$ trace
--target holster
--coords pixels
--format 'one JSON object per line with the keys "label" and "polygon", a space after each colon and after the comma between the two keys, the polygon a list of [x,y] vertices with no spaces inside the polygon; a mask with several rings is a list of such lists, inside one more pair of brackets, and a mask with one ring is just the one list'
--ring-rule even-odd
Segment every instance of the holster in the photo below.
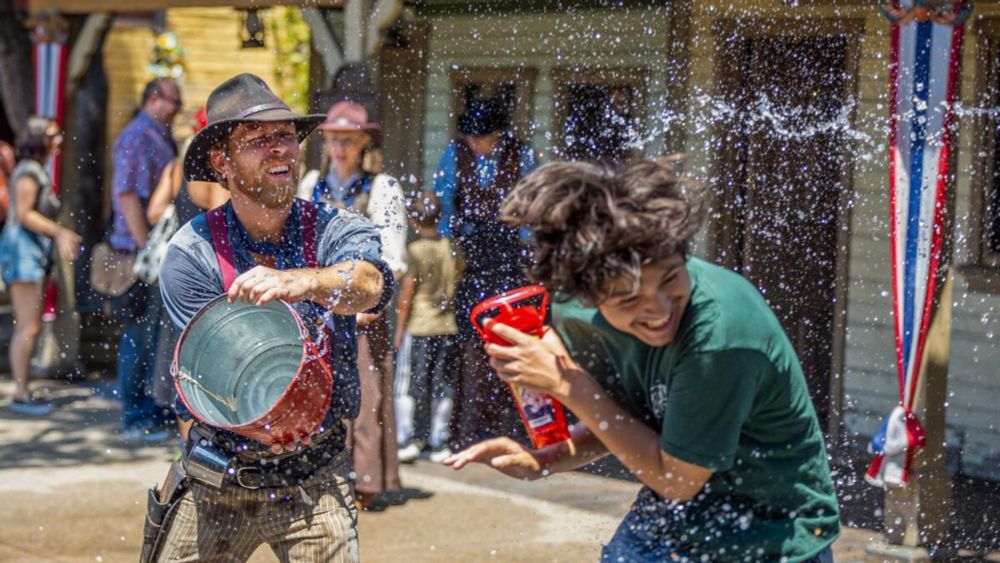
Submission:
{"label": "holster", "polygon": [[217,489],[221,488],[226,477],[234,463],[233,457],[224,452],[215,442],[215,431],[195,422],[190,429],[186,451],[182,457],[183,468],[189,477],[193,479]]}
{"label": "holster", "polygon": [[172,462],[162,487],[149,489],[147,503],[147,513],[143,531],[143,542],[139,563],[150,563],[155,560],[162,544],[164,534],[169,528],[169,524],[176,510],[176,505],[189,486],[189,480],[180,462]]}

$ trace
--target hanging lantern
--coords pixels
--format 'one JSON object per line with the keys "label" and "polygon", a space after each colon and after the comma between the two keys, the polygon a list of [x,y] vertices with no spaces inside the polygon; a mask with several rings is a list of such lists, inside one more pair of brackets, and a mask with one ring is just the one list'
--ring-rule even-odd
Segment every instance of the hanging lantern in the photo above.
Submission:
{"label": "hanging lantern", "polygon": [[245,49],[256,48],[265,48],[265,43],[264,26],[260,18],[258,9],[250,9],[242,12],[241,39],[241,47]]}

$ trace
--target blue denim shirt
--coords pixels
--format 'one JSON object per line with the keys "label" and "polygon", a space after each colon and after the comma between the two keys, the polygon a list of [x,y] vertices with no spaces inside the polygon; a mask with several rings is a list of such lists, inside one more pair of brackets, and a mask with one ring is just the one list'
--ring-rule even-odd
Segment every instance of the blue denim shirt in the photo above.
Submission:
{"label": "blue denim shirt", "polygon": [[[441,200],[442,214],[438,224],[438,233],[445,237],[452,238],[452,229],[451,220],[456,212],[455,199],[458,184],[457,175],[457,141],[451,141],[441,156],[437,170],[434,176],[434,192]],[[497,171],[498,159],[495,155],[475,157],[476,177],[480,186],[488,186],[492,183]],[[535,169],[537,162],[530,146],[525,145],[520,156],[520,168],[522,177]]]}
{"label": "blue denim shirt", "polygon": [[112,247],[122,250],[136,250],[136,243],[128,229],[120,205],[120,196],[124,194],[137,194],[145,209],[165,167],[177,155],[176,147],[168,129],[144,112],[140,112],[135,118],[126,125],[113,146],[113,159],[112,198],[114,219],[113,230],[110,240]]}
{"label": "blue denim shirt", "polygon": [[[175,325],[183,329],[200,308],[224,293],[222,276],[211,240],[207,217],[203,212],[182,228],[171,239],[160,273],[160,287],[166,309]],[[370,221],[362,216],[319,204],[316,217],[317,260],[321,268],[352,260],[365,261],[374,265],[383,273],[385,284],[381,301],[371,312],[380,312],[392,297],[393,277],[391,271],[381,258],[381,243],[378,233]],[[354,419],[359,412],[360,398],[355,317],[332,314],[325,308],[313,302],[300,302],[292,305],[302,317],[315,342],[320,342],[322,321],[331,329],[328,357],[334,381],[334,391],[330,409],[333,419]],[[296,199],[285,226],[282,243],[273,249],[278,269],[307,268],[299,218],[302,206],[311,203]],[[237,275],[256,266],[249,249],[254,244],[233,211],[231,204],[226,204],[226,218],[236,264]],[[181,418],[190,419],[191,415],[178,399],[177,412]]]}

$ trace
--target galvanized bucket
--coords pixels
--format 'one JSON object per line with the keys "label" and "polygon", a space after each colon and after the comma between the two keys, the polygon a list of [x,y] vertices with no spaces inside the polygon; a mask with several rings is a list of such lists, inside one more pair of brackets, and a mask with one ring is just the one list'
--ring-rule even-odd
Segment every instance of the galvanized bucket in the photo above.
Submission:
{"label": "galvanized bucket", "polygon": [[333,384],[330,369],[309,336],[301,319],[291,306],[281,301],[274,301],[260,307],[240,301],[229,303],[224,295],[203,307],[188,324],[178,341],[172,368],[175,384],[181,399],[195,418],[212,426],[227,429],[267,445],[287,442],[310,435],[320,426],[330,406]]}

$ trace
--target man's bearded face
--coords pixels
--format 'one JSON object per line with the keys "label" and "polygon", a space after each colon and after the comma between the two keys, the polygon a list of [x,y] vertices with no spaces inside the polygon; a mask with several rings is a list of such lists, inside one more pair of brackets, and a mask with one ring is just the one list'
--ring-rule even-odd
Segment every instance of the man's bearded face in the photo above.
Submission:
{"label": "man's bearded face", "polygon": [[230,136],[227,148],[227,181],[230,189],[239,192],[255,202],[269,209],[282,209],[290,206],[296,194],[299,178],[299,143],[295,125],[290,122],[260,122],[241,124],[235,127]]}

